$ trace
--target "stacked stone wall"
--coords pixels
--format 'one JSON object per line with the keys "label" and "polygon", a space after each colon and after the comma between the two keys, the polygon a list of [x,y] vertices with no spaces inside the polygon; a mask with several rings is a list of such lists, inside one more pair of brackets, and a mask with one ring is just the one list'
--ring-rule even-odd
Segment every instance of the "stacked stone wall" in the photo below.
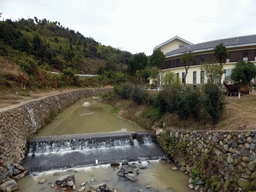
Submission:
{"label": "stacked stone wall", "polygon": [[190,175],[190,187],[200,191],[205,191],[209,192],[214,191],[252,191],[256,190],[256,168],[255,170],[256,162],[256,132],[254,131],[233,132],[211,131],[172,131],[171,133],[167,132],[158,138],[160,144],[171,157],[178,167],[184,172]]}
{"label": "stacked stone wall", "polygon": [[111,92],[114,90],[111,88],[101,88],[97,89],[89,89],[77,90],[65,93],[60,93],[55,95],[49,96],[44,97],[39,99],[29,101],[21,105],[14,108],[8,109],[3,108],[0,112],[0,173],[2,178],[4,179],[8,176],[12,175],[14,165],[20,164],[22,160],[25,156],[26,150],[27,137],[31,134],[35,133],[37,129],[40,129],[54,112],[58,111],[60,109],[65,109],[77,100],[84,97],[88,97],[101,94],[107,92]]}

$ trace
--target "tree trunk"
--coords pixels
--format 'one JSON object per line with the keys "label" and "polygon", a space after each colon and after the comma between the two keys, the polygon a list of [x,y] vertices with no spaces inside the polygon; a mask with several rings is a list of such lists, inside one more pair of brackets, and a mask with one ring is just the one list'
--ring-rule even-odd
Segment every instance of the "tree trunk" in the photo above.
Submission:
{"label": "tree trunk", "polygon": [[220,63],[221,69],[219,83],[219,87],[222,91],[222,81],[221,83],[222,79],[222,76],[223,72],[222,71],[223,67],[222,63]]}
{"label": "tree trunk", "polygon": [[242,98],[241,97],[241,88],[239,86],[238,93],[238,99]]}

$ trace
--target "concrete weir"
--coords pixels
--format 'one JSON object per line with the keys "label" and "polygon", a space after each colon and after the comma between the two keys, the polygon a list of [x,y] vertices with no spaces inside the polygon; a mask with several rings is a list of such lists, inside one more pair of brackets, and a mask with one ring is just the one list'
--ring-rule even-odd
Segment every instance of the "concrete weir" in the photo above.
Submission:
{"label": "concrete weir", "polygon": [[22,164],[25,168],[32,172],[37,172],[55,169],[67,168],[91,165],[104,164],[115,162],[143,160],[156,160],[166,155],[163,150],[158,147],[155,142],[155,137],[151,134],[145,131],[138,132],[125,132],[97,133],[73,135],[49,136],[43,136],[35,138],[30,142],[28,144],[28,152]]}

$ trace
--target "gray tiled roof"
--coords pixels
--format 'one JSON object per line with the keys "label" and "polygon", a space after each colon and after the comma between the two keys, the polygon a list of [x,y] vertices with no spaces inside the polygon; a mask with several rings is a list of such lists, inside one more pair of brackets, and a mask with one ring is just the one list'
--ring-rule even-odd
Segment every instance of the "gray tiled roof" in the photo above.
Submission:
{"label": "gray tiled roof", "polygon": [[171,57],[176,55],[180,55],[184,53],[185,52],[191,51],[192,52],[198,52],[210,50],[213,50],[218,44],[223,43],[226,48],[237,47],[245,45],[255,44],[256,46],[256,35],[248,35],[250,36],[245,36],[230,38],[217,40],[195,44],[178,49],[173,50],[165,54],[166,58]]}

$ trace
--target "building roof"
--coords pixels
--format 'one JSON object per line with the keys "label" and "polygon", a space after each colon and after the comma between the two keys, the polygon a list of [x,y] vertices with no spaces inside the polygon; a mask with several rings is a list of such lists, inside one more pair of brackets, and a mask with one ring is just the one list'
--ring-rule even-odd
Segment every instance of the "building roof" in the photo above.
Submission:
{"label": "building roof", "polygon": [[168,43],[173,41],[177,39],[178,40],[182,41],[190,45],[192,45],[194,44],[180,37],[176,36],[164,42],[159,45],[156,46],[153,50],[153,51],[165,45],[165,44],[169,44]]}
{"label": "building roof", "polygon": [[247,36],[243,36],[231,38],[217,40],[205,42],[197,44],[190,45],[185,47],[173,50],[165,54],[166,58],[167,58],[180,55],[184,53],[184,52],[188,52],[190,51],[196,53],[196,52],[209,51],[214,50],[215,47],[221,43],[223,43],[226,48],[230,48],[239,47],[249,46],[256,45],[256,35],[251,35]]}

